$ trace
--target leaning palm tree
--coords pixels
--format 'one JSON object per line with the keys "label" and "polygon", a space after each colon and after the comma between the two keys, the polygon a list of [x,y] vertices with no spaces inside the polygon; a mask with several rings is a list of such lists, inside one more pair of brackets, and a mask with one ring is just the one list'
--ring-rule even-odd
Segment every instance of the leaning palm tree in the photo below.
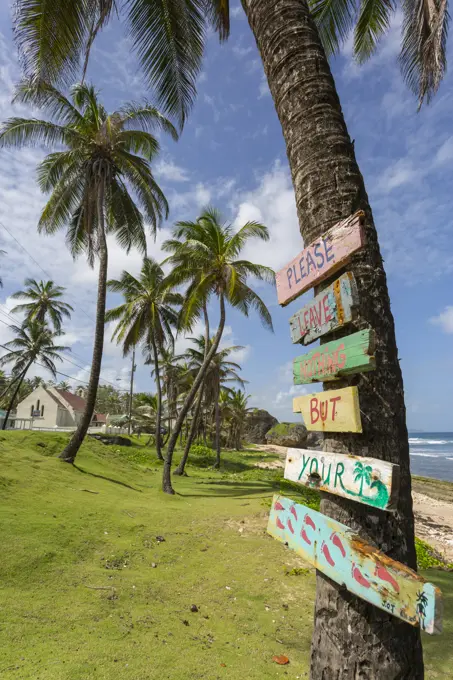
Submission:
{"label": "leaning palm tree", "polygon": [[64,295],[65,288],[60,286],[56,286],[53,281],[37,281],[31,278],[27,278],[24,283],[25,289],[17,292],[11,295],[12,299],[28,300],[29,301],[16,306],[10,311],[13,313],[25,313],[25,322],[27,323],[31,320],[35,320],[43,324],[51,321],[54,327],[55,331],[60,332],[63,317],[70,318],[73,307],[67,303],[63,302],[60,298]]}
{"label": "leaning palm tree", "polygon": [[26,327],[10,326],[10,330],[14,333],[16,337],[3,345],[8,352],[0,358],[0,367],[12,363],[12,380],[15,384],[15,388],[11,396],[2,427],[5,430],[10,413],[28,370],[37,361],[55,377],[57,373],[54,361],[57,359],[61,361],[60,353],[69,349],[68,347],[55,345],[54,341],[60,334],[53,331],[36,320],[31,320]]}
{"label": "leaning palm tree", "polygon": [[[103,352],[106,289],[108,258],[107,236],[112,233],[127,253],[133,246],[146,252],[145,218],[154,233],[163,215],[168,213],[167,201],[152,176],[150,164],[159,151],[158,141],[150,132],[157,127],[177,136],[171,123],[149,104],[129,103],[109,115],[103,106],[95,89],[88,85],[76,85],[71,89],[71,100],[48,84],[23,82],[16,96],[21,101],[35,104],[47,111],[53,121],[17,118],[8,119],[0,128],[0,147],[19,147],[29,144],[61,145],[65,148],[46,157],[38,167],[38,180],[42,191],[52,192],[39,220],[38,230],[50,235],[63,228],[67,229],[67,244],[74,258],[84,252],[91,266],[99,258],[98,293],[94,347],[85,411],[77,428],[60,457],[67,462],[73,463],[91,422],[95,404]],[[137,202],[131,197],[130,188],[135,192]]]}
{"label": "leaning palm tree", "polygon": [[189,327],[194,318],[198,318],[203,308],[213,294],[218,298],[220,311],[219,325],[213,338],[212,345],[208,351],[181,408],[168,444],[163,473],[163,490],[168,493],[174,493],[171,483],[171,466],[174,449],[185,418],[203,381],[210,363],[220,344],[226,320],[226,302],[247,316],[252,308],[257,311],[264,326],[269,329],[273,330],[271,316],[264,302],[249,286],[247,282],[249,276],[275,284],[275,275],[272,269],[237,258],[250,238],[259,238],[266,241],[270,237],[267,228],[256,222],[248,222],[236,232],[230,224],[222,222],[219,212],[212,208],[206,208],[195,222],[178,222],[173,231],[173,239],[165,242],[162,248],[171,254],[166,261],[174,267],[168,278],[170,285],[179,285],[188,284],[180,316],[180,325],[185,328]]}
{"label": "leaning palm tree", "polygon": [[161,445],[161,437],[162,391],[159,366],[159,353],[165,345],[173,343],[172,327],[176,327],[178,320],[178,313],[175,307],[182,305],[182,296],[174,291],[168,286],[162,269],[156,261],[150,258],[145,258],[138,279],[124,270],[119,280],[110,280],[107,285],[110,291],[123,294],[124,302],[117,307],[108,311],[106,315],[106,321],[119,321],[112,337],[122,344],[123,354],[127,355],[131,349],[140,343],[144,342],[144,353],[146,357],[150,356],[154,366],[154,377],[156,384],[158,402],[156,417],[156,448],[158,458],[162,460]]}
{"label": "leaning palm tree", "polygon": [[[232,346],[219,350],[214,354],[208,367],[203,381],[200,387],[190,430],[185,444],[185,448],[180,462],[173,474],[178,475],[185,475],[185,469],[191,446],[198,428],[203,401],[207,404],[214,404],[215,420],[215,433],[216,459],[215,468],[220,466],[220,442],[221,412],[219,400],[221,389],[229,382],[236,382],[240,384],[246,384],[236,371],[241,370],[240,364],[226,360],[231,352],[242,349],[242,346]],[[191,338],[192,344],[181,357],[187,361],[188,370],[196,377],[205,359],[207,353],[212,345],[213,339],[209,337],[208,344],[203,334],[196,338]]]}
{"label": "leaning palm tree", "polygon": [[242,436],[245,428],[247,416],[252,409],[247,406],[250,396],[246,395],[244,391],[233,388],[224,393],[224,398],[225,408],[230,429],[229,436],[230,445],[234,446],[239,451],[242,443]]}
{"label": "leaning palm tree", "polygon": [[[215,424],[215,439],[216,461],[214,467],[220,467],[220,435],[222,418],[220,404],[220,397],[222,389],[228,393],[228,383],[234,382],[243,386],[246,382],[237,373],[242,369],[239,364],[228,359],[230,354],[244,348],[240,346],[231,346],[217,350],[213,356],[207,370],[200,390],[206,403],[214,405],[213,412]],[[206,356],[207,355],[205,337],[201,335],[196,338],[191,338],[192,344],[182,356],[186,360],[194,375],[198,374]],[[196,409],[191,431],[185,445],[184,453],[179,466],[175,469],[174,474],[180,475],[184,474],[185,467],[199,418],[199,410]],[[212,346],[213,339],[209,338],[207,350]]]}

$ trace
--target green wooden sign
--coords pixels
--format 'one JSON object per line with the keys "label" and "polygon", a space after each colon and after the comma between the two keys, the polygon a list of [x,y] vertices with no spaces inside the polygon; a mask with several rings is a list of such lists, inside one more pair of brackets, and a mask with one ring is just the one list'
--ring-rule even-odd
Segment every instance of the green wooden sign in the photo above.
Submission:
{"label": "green wooden sign", "polygon": [[374,330],[366,329],[320,346],[308,353],[295,358],[293,362],[293,370],[294,384],[306,384],[314,382],[335,380],[343,376],[375,369],[374,344]]}

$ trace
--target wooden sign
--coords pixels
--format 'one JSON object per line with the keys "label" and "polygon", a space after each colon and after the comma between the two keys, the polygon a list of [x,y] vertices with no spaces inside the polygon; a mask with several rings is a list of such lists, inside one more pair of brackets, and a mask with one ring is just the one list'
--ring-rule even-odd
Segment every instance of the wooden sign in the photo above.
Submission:
{"label": "wooden sign", "polygon": [[358,394],[358,390],[355,386],[336,390],[332,390],[293,398],[293,411],[302,413],[307,430],[312,431],[337,432],[362,432]]}
{"label": "wooden sign", "polygon": [[350,217],[336,224],[329,231],[306,248],[285,267],[276,274],[277,295],[279,304],[284,306],[297,297],[332,274],[347,263],[353,253],[364,246],[364,233],[361,223],[364,216],[364,212],[360,211]]}
{"label": "wooden sign", "polygon": [[399,466],[380,460],[349,455],[304,449],[288,448],[284,475],[285,479],[340,496],[384,510],[395,510],[399,491]]}
{"label": "wooden sign", "polygon": [[442,628],[442,598],[440,590],[403,564],[393,560],[373,546],[361,540],[350,528],[320,513],[278,495],[274,495],[268,526],[268,533],[294,550],[306,561],[334,581],[342,585],[350,592],[381,609],[414,626],[419,626],[428,633],[440,633]]}
{"label": "wooden sign", "polygon": [[297,357],[293,360],[293,374],[294,384],[306,384],[314,382],[335,380],[340,377],[360,372],[375,370],[375,359],[374,355],[375,339],[374,331],[366,329],[321,346],[304,355]]}
{"label": "wooden sign", "polygon": [[297,343],[309,344],[323,335],[342,327],[353,320],[355,309],[358,304],[358,295],[355,280],[352,273],[348,272],[341,276],[333,283],[327,287],[305,306],[289,319],[292,342]]}

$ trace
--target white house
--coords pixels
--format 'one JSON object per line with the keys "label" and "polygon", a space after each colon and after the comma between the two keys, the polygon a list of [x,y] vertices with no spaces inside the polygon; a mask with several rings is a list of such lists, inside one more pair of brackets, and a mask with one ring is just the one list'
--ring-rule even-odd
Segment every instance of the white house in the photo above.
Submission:
{"label": "white house", "polygon": [[[16,411],[16,428],[23,427],[25,422],[31,422],[33,428],[53,429],[58,428],[75,428],[81,420],[86,404],[85,399],[70,392],[53,387],[39,387],[18,404]],[[105,415],[95,413],[90,428],[105,427],[107,419]]]}

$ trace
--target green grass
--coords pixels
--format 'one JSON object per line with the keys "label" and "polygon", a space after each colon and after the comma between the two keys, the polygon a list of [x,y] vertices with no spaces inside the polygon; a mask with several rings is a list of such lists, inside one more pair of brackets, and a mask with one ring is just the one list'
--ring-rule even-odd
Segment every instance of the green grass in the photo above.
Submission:
{"label": "green grass", "polygon": [[[83,447],[73,468],[56,459],[67,437],[52,433],[6,432],[0,435],[0,493],[2,538],[0,620],[2,643],[0,650],[0,677],[24,680],[155,679],[257,680],[282,677],[307,678],[315,583],[314,571],[264,533],[271,494],[280,491],[316,508],[319,496],[281,479],[281,471],[254,469],[256,461],[276,457],[255,451],[227,454],[222,472],[189,464],[187,478],[175,478],[176,495],[171,497],[160,492],[161,468],[153,452],[140,445],[121,448],[90,440]],[[428,576],[444,590],[446,617],[445,635],[433,640],[424,635],[428,678],[450,678],[453,652],[445,642],[453,631],[453,574],[431,570]],[[289,667],[279,667],[271,662],[274,654],[286,654],[291,662]],[[194,603],[200,611],[190,611]]]}

